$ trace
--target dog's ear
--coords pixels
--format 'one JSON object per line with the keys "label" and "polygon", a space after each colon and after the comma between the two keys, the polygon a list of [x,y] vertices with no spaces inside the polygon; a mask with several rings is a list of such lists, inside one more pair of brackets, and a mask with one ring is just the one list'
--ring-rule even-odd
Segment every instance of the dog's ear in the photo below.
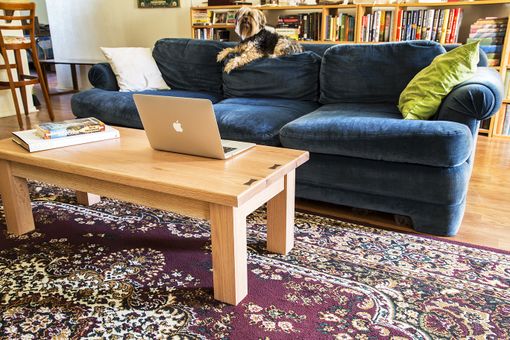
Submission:
{"label": "dog's ear", "polygon": [[266,17],[262,11],[260,10],[256,10],[256,14],[257,18],[256,19],[258,23],[259,24],[261,29],[265,26],[267,22]]}

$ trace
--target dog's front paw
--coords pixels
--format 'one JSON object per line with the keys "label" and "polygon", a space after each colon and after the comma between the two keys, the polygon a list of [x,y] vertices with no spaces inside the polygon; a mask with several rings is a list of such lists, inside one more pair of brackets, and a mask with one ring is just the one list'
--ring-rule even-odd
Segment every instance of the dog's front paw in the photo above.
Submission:
{"label": "dog's front paw", "polygon": [[224,72],[228,74],[233,70],[235,69],[237,65],[236,64],[234,61],[235,60],[232,60],[230,61],[226,64],[224,68]]}
{"label": "dog's front paw", "polygon": [[220,62],[224,60],[229,55],[230,51],[225,49],[226,50],[222,50],[219,54],[218,52],[217,58],[217,62]]}

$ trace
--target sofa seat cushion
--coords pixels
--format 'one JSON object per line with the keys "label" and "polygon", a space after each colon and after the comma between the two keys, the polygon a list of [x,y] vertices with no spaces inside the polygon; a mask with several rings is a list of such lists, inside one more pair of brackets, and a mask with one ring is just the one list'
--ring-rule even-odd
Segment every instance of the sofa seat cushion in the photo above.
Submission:
{"label": "sofa seat cushion", "polygon": [[215,103],[223,99],[215,94],[200,92],[177,90],[149,91],[137,92],[124,92],[108,91],[100,89],[91,89],[86,91],[78,93],[72,97],[71,104],[74,115],[80,118],[91,117],[96,117],[107,124],[135,128],[143,128],[138,112],[133,99],[133,94],[137,93],[177,97],[200,98],[208,99]]}
{"label": "sofa seat cushion", "polygon": [[417,121],[403,120],[400,113],[395,105],[387,104],[364,104],[345,103],[325,105],[313,112],[291,122],[282,128],[280,135],[282,145],[290,148],[303,149],[316,153],[338,155],[367,159],[445,167],[457,166],[465,162],[471,154],[473,142],[471,133],[468,127],[462,124],[448,121]]}
{"label": "sofa seat cushion", "polygon": [[290,100],[285,99],[241,98],[231,98],[222,101],[214,105],[215,112],[222,138],[226,139],[251,142],[261,144],[279,146],[280,142],[278,134],[281,128],[289,122],[314,110],[320,105],[315,102]]}

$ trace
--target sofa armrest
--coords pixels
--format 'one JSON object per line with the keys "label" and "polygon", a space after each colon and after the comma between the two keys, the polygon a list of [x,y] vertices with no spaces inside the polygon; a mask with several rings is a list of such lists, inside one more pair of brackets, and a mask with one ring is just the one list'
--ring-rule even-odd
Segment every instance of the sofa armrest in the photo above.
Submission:
{"label": "sofa armrest", "polygon": [[465,124],[471,129],[473,133],[476,133],[479,121],[489,118],[497,112],[501,106],[503,98],[503,85],[500,74],[495,70],[485,67],[479,67],[474,76],[468,80],[456,86],[447,96],[443,101],[439,110],[436,116],[436,120],[444,120],[457,122]]}
{"label": "sofa armrest", "polygon": [[109,63],[100,63],[95,65],[89,70],[88,77],[91,84],[96,88],[97,88],[109,91],[119,91],[119,88],[116,77]]}

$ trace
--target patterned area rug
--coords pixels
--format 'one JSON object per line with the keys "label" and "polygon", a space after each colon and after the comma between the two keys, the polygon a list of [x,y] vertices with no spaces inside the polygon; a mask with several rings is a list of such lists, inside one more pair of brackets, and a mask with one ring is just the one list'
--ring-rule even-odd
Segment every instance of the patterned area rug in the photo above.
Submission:
{"label": "patterned area rug", "polygon": [[268,254],[265,249],[265,216],[262,209],[250,216],[248,226],[249,268],[249,295],[236,307],[213,301],[209,229],[207,222],[107,199],[90,208],[77,205],[73,192],[34,183],[30,183],[37,230],[21,237],[7,235],[3,213],[0,222],[0,337],[32,339],[66,338],[227,339],[417,339],[440,338],[502,339],[510,337],[510,255],[431,239],[365,227],[330,219],[299,213],[296,220],[296,246],[289,256]]}

